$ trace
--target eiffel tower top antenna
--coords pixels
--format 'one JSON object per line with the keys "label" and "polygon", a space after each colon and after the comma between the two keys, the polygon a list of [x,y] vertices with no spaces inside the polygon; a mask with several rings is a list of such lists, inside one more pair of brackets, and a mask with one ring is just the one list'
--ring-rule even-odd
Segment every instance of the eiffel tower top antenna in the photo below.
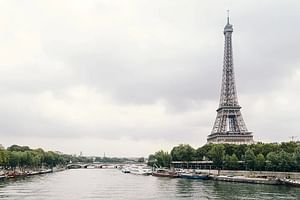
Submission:
{"label": "eiffel tower top antenna", "polygon": [[231,10],[227,10],[227,24],[229,24],[229,11]]}

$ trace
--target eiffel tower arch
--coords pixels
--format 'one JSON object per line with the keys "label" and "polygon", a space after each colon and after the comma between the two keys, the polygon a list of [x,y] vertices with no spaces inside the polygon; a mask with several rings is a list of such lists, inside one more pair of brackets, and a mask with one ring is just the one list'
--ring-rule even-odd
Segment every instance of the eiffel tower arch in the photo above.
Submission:
{"label": "eiffel tower arch", "polygon": [[229,15],[227,18],[227,23],[224,29],[225,42],[224,53],[223,73],[222,78],[222,83],[220,99],[219,106],[217,110],[217,114],[212,131],[210,135],[208,135],[207,142],[210,143],[218,143],[241,144],[250,144],[254,142],[252,133],[247,130],[246,125],[244,121],[240,110],[241,108],[238,102],[237,93],[235,83],[234,71],[233,64],[232,39],[233,26],[229,22]]}

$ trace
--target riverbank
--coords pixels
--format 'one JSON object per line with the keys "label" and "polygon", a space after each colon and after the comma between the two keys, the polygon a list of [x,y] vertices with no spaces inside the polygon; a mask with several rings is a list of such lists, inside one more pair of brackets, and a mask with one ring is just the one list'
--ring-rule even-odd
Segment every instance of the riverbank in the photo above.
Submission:
{"label": "riverbank", "polygon": [[274,177],[254,177],[236,176],[227,176],[221,175],[217,176],[213,175],[210,175],[209,178],[215,181],[223,181],[227,182],[244,183],[258,184],[271,185],[284,185],[294,187],[300,187],[300,181],[288,178],[284,178],[282,179]]}
{"label": "riverbank", "polygon": [[272,185],[284,185],[296,187],[300,187],[300,173],[294,172],[281,172],[259,171],[246,171],[224,170],[220,170],[222,171],[214,170],[198,170],[202,172],[200,173],[205,173],[210,174],[210,179],[217,181],[224,181],[228,182],[245,183],[259,184]]}
{"label": "riverbank", "polygon": [[[173,178],[196,179],[206,180],[227,182],[238,183],[255,184],[268,185],[284,185],[290,187],[300,187],[300,181],[290,178],[290,175],[293,175],[293,177],[299,177],[300,173],[287,172],[287,173],[281,172],[277,172],[271,173],[272,172],[239,171],[230,171],[226,170],[222,171],[212,170],[202,170],[182,169],[178,168],[174,169],[168,169],[162,168],[152,172],[152,176],[165,177]],[[128,171],[122,170],[123,173],[131,173],[131,167],[127,166]],[[136,175],[145,175],[142,173],[138,174],[134,173]]]}
{"label": "riverbank", "polygon": [[240,176],[251,177],[256,178],[254,177],[261,178],[265,178],[272,177],[282,179],[287,178],[295,180],[300,180],[300,172],[282,172],[264,171],[255,171],[237,170],[219,170],[221,171],[216,170],[212,170],[200,169],[202,170],[198,170],[203,173],[207,173],[213,175],[233,176]]}
{"label": "riverbank", "polygon": [[34,170],[31,169],[22,171],[23,170],[2,170],[0,174],[0,180],[14,179],[24,177],[32,176],[36,175],[40,175],[44,174],[57,172],[66,170],[66,168],[59,167],[61,168],[44,169]]}
{"label": "riverbank", "polygon": [[282,181],[281,183],[280,179],[274,178],[254,178],[242,176],[211,176],[211,179],[217,181],[224,181],[229,182],[244,183],[259,184],[272,185],[282,185]]}

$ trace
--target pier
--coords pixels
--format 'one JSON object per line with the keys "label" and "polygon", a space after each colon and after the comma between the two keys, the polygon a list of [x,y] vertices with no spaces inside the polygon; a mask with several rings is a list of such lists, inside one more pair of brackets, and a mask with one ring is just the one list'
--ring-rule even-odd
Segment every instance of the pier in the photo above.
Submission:
{"label": "pier", "polygon": [[218,181],[234,182],[239,183],[243,183],[260,184],[274,185],[278,185],[282,184],[279,179],[275,178],[253,178],[242,176],[210,176],[213,180]]}

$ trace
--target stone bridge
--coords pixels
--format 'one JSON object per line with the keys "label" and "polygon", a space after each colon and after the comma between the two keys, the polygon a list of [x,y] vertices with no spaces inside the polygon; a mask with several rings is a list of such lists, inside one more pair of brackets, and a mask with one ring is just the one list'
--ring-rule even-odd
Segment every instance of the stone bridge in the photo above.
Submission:
{"label": "stone bridge", "polygon": [[91,168],[108,169],[119,168],[125,164],[115,163],[71,163],[67,165],[67,168],[70,169],[78,169],[83,168],[81,169],[87,168]]}

